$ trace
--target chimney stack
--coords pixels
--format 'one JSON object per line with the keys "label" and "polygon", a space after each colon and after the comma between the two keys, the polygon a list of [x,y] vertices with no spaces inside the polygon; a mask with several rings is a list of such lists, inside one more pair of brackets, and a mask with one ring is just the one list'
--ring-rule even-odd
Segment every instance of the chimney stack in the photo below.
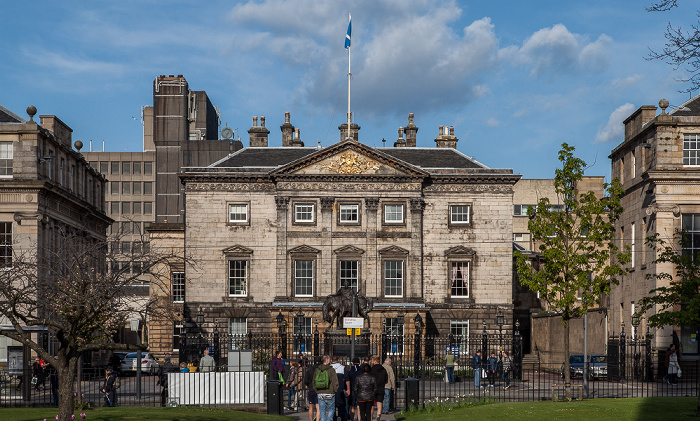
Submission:
{"label": "chimney stack", "polygon": [[285,120],[284,124],[279,127],[282,133],[282,146],[287,147],[292,146],[292,142],[295,128],[290,122],[290,112],[285,112]]}
{"label": "chimney stack", "polygon": [[[359,131],[361,127],[355,123],[351,123],[351,138],[355,141],[359,141]],[[348,136],[348,131],[347,122],[346,122],[337,127],[340,129],[340,140],[341,142],[346,140]]]}
{"label": "chimney stack", "polygon": [[291,142],[290,146],[297,147],[303,147],[304,145],[300,138],[300,130],[299,128],[295,128],[294,133],[294,137],[291,141]]}
{"label": "chimney stack", "polygon": [[439,128],[439,135],[435,140],[437,148],[456,148],[456,144],[458,140],[454,135],[454,126],[440,126]]}
{"label": "chimney stack", "polygon": [[250,138],[250,147],[268,147],[268,138],[269,130],[265,126],[265,117],[261,115],[261,126],[257,126],[257,116],[253,116],[253,125],[248,131]]}
{"label": "chimney stack", "polygon": [[398,138],[396,142],[394,143],[394,147],[405,147],[407,146],[406,141],[404,138],[404,129],[403,127],[399,127],[398,132]]}
{"label": "chimney stack", "polygon": [[418,127],[414,123],[414,113],[408,113],[408,119],[409,123],[404,130],[406,137],[406,147],[416,147]]}

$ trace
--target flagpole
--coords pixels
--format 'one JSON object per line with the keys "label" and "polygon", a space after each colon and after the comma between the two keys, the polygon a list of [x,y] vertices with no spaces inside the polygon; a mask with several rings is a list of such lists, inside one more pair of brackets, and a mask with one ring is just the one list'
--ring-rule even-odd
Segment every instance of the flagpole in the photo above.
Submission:
{"label": "flagpole", "polygon": [[[351,43],[349,43],[348,46],[348,103],[347,118],[347,122],[348,138],[352,138],[351,131],[351,66]],[[349,22],[351,22],[351,14],[349,14]]]}

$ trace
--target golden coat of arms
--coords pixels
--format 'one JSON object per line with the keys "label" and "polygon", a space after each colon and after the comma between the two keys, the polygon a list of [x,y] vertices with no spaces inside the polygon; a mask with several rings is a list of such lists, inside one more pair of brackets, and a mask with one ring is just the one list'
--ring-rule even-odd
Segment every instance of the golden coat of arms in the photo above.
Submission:
{"label": "golden coat of arms", "polygon": [[372,170],[378,170],[379,168],[378,164],[369,160],[364,157],[359,155],[356,153],[351,151],[347,151],[330,162],[327,167],[330,170],[340,174],[356,174]]}

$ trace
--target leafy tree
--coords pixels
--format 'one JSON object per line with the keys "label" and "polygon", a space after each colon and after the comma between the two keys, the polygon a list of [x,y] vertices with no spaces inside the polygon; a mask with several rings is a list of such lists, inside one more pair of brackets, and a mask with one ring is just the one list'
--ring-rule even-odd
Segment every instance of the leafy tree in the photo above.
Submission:
{"label": "leafy tree", "polygon": [[[59,245],[45,248],[37,247],[12,255],[12,269],[0,271],[0,318],[5,320],[4,325],[10,324],[12,328],[0,328],[0,334],[27,346],[57,370],[59,385],[58,420],[70,420],[73,413],[73,395],[79,361],[82,354],[99,350],[137,350],[137,346],[115,343],[112,339],[119,328],[136,315],[144,320],[146,312],[152,315],[159,310],[148,298],[136,297],[128,293],[130,287],[146,276],[150,281],[150,288],[167,287],[170,276],[167,263],[183,259],[172,253],[162,253],[138,246],[123,254],[118,241],[111,243],[90,240],[78,233],[74,235],[63,233],[58,240]],[[55,339],[56,348],[53,354],[42,348],[39,336],[30,329],[44,326]]]}
{"label": "leafy tree", "polygon": [[[680,79],[681,82],[689,83],[689,87],[681,92],[689,92],[700,89],[700,23],[691,25],[689,30],[684,30],[681,26],[675,27],[669,21],[665,34],[666,42],[662,50],[655,50],[651,49],[647,59],[664,61],[676,70],[684,66],[689,75],[687,79]],[[667,11],[672,9],[678,7],[677,0],[661,0],[646,7],[647,11],[660,12]],[[699,19],[700,17],[700,12],[696,12]]]}
{"label": "leafy tree", "polygon": [[600,304],[601,295],[609,293],[611,282],[617,282],[616,278],[625,272],[622,266],[630,260],[629,252],[621,252],[615,244],[615,223],[623,211],[620,200],[623,191],[618,180],[604,186],[606,196],[598,198],[592,191],[580,192],[577,186],[583,177],[586,163],[573,155],[575,148],[563,142],[559,155],[562,168],[556,168],[554,182],[556,198],[542,198],[535,208],[528,210],[529,220],[528,227],[538,247],[543,263],[540,268],[534,268],[523,253],[515,252],[517,271],[521,283],[536,292],[547,301],[550,310],[560,313],[564,330],[564,368],[566,397],[571,398],[569,363],[570,350],[569,327],[570,320],[583,314],[587,308]]}
{"label": "leafy tree", "polygon": [[[648,296],[640,300],[636,316],[638,317],[650,310],[654,312],[647,318],[649,326],[659,328],[666,326],[700,326],[700,255],[693,255],[684,251],[690,242],[690,238],[682,231],[676,231],[674,235],[674,242],[670,243],[662,239],[658,233],[647,238],[645,242],[657,254],[653,264],[670,264],[674,265],[675,275],[667,273],[646,274],[647,279],[655,279],[657,284],[663,285],[651,290]],[[696,413],[696,417],[700,417],[700,394],[699,392]]]}

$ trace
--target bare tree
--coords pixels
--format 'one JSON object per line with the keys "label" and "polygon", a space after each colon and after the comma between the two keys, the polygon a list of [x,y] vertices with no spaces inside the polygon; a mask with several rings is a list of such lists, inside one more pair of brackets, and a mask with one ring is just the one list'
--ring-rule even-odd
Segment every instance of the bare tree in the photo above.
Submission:
{"label": "bare tree", "polygon": [[[676,70],[682,67],[688,72],[689,76],[686,78],[680,78],[679,81],[689,84],[688,88],[680,92],[691,92],[700,88],[700,12],[696,12],[699,19],[699,24],[690,25],[690,30],[685,30],[679,26],[675,27],[669,22],[667,26],[665,34],[666,42],[662,50],[657,50],[651,49],[647,59],[652,60],[661,60],[672,66]],[[677,0],[662,0],[653,4],[646,8],[647,11],[655,12],[657,11],[661,12],[670,10],[678,6]]]}
{"label": "bare tree", "polygon": [[[128,292],[132,285],[144,283],[143,278],[147,277],[151,288],[169,288],[170,264],[182,262],[183,258],[171,250],[152,250],[144,246],[121,250],[118,235],[109,242],[93,240],[78,233],[61,235],[59,243],[43,249],[38,246],[13,255],[11,269],[0,271],[0,315],[10,322],[12,329],[0,328],[0,334],[26,345],[57,370],[59,383],[59,420],[70,420],[73,413],[73,396],[79,360],[84,353],[104,349],[137,350],[137,346],[115,343],[111,338],[137,312],[144,319],[144,312],[152,314],[160,311],[149,298],[143,298],[136,308],[134,304],[135,297]],[[51,354],[41,346],[37,337],[30,331],[42,326],[52,335],[57,349]],[[146,349],[148,344],[143,344],[140,349]]]}

